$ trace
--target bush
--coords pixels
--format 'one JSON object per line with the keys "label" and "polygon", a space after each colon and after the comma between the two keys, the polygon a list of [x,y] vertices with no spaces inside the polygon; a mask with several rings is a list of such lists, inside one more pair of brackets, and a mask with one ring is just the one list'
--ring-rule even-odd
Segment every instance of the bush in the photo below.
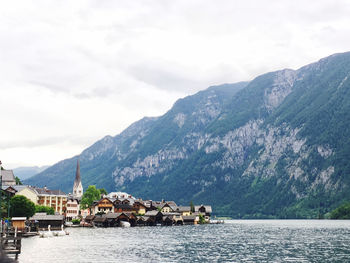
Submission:
{"label": "bush", "polygon": [[80,224],[80,219],[72,219],[72,223],[76,225]]}

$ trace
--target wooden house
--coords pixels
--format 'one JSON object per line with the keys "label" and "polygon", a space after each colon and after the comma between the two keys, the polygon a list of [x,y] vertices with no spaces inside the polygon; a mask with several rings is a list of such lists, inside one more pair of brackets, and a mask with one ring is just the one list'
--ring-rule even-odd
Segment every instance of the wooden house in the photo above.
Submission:
{"label": "wooden house", "polygon": [[136,211],[136,209],[131,205],[127,203],[128,204],[125,204],[121,202],[115,202],[120,200],[116,200],[114,203],[114,213],[119,213],[126,212],[135,213]]}
{"label": "wooden house", "polygon": [[107,218],[105,215],[97,215],[99,216],[95,216],[93,220],[93,224],[97,227],[108,227],[108,223]]}
{"label": "wooden house", "polygon": [[25,224],[26,220],[26,217],[14,217],[10,220],[12,221],[12,226],[13,228],[17,228],[18,231],[24,231],[26,226]]}
{"label": "wooden house", "polygon": [[52,230],[61,230],[61,227],[64,223],[64,216],[62,215],[48,215],[45,213],[36,213],[36,214],[32,216],[29,220],[33,226],[39,230],[44,230],[48,229],[48,225],[50,225]]}
{"label": "wooden house", "polygon": [[162,224],[163,220],[163,215],[160,211],[156,210],[154,210],[146,212],[145,216],[149,217],[148,224],[149,225],[155,225]]}
{"label": "wooden house", "polygon": [[182,214],[182,216],[187,216],[191,215],[191,207],[189,206],[178,206],[176,211]]}
{"label": "wooden house", "polygon": [[204,216],[206,222],[209,222],[210,221],[210,217],[212,212],[212,207],[210,206],[205,205],[201,205],[199,206],[195,206],[195,213],[198,213]]}
{"label": "wooden house", "polygon": [[198,224],[199,219],[198,216],[194,215],[189,215],[191,216],[182,216],[183,220],[183,224],[185,225],[189,225]]}
{"label": "wooden house", "polygon": [[113,212],[114,210],[114,206],[113,201],[115,200],[112,200],[106,197],[103,198],[95,203],[94,206],[94,214],[96,214],[100,212],[106,213]]}
{"label": "wooden house", "polygon": [[134,201],[133,207],[135,212],[140,215],[144,215],[146,212],[147,208],[145,204],[142,203],[144,202],[137,201],[135,203]]}

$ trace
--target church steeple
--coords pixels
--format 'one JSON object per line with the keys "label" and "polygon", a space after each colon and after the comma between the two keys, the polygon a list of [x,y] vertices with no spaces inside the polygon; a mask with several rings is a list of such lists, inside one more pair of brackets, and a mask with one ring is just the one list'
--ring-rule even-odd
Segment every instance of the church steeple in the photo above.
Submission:
{"label": "church steeple", "polygon": [[77,163],[76,174],[73,189],[73,196],[79,198],[83,195],[83,189],[81,181],[80,170],[80,165],[79,160],[78,158]]}

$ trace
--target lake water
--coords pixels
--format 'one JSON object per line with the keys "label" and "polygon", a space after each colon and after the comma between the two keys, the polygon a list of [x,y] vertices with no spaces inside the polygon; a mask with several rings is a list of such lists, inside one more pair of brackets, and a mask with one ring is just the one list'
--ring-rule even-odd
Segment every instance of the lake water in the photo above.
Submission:
{"label": "lake water", "polygon": [[163,227],[106,228],[67,228],[71,235],[61,237],[43,238],[36,237],[24,239],[22,243],[22,252],[19,258],[19,263],[32,262],[39,263],[43,262],[48,263],[62,262],[66,263],[75,262],[350,262],[350,221],[312,220],[231,220],[219,225],[206,225]]}

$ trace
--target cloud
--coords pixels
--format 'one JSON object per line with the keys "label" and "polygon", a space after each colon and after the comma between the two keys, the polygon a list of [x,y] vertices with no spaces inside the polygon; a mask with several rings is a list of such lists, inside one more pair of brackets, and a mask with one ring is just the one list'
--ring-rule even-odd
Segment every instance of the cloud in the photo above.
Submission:
{"label": "cloud", "polygon": [[157,116],[166,112],[178,98],[192,94],[211,85],[249,80],[262,73],[283,68],[297,68],[333,53],[347,51],[350,40],[350,3],[346,0],[321,0],[316,2],[297,0],[284,1],[272,0],[219,1],[209,0],[163,0],[137,0],[133,1],[97,0],[55,1],[51,0],[25,1],[16,0],[3,3],[0,12],[0,81],[0,109],[3,126],[0,141],[3,157],[13,163],[21,163],[20,159],[30,160],[24,155],[31,153],[31,165],[40,165],[53,162],[60,158],[77,154],[91,143],[88,138],[100,138],[108,134],[116,135],[133,122],[145,116]]}

